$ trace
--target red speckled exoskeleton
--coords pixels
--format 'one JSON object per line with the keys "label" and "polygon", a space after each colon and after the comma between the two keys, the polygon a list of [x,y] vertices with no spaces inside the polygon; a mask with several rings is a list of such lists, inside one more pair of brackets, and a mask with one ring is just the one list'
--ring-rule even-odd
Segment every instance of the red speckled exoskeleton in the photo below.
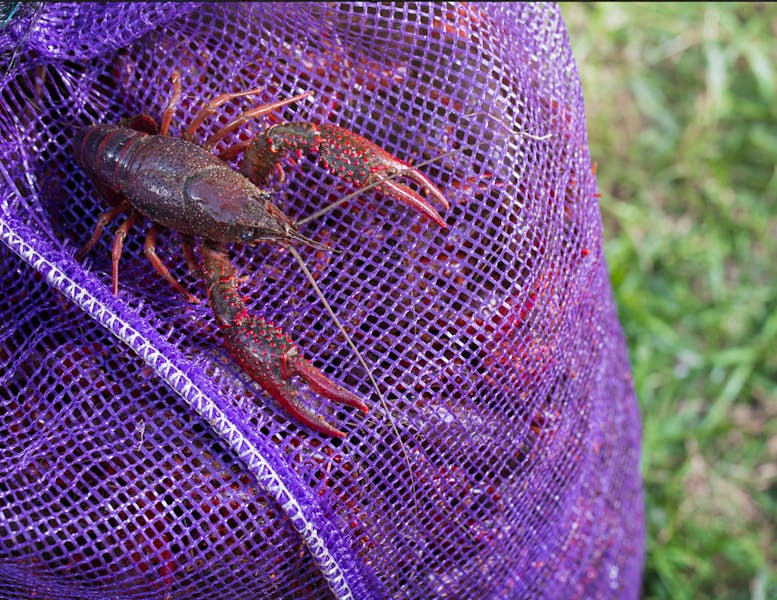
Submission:
{"label": "red speckled exoskeleton", "polygon": [[[128,215],[115,234],[112,249],[112,274],[113,294],[118,292],[118,267],[123,241],[135,221],[145,216],[153,223],[147,235],[143,250],[157,272],[190,301],[197,301],[171,274],[155,253],[155,241],[160,226],[175,230],[183,236],[183,254],[193,272],[202,272],[209,299],[230,356],[295,418],[316,431],[342,438],[345,434],[303,405],[298,398],[299,388],[293,377],[298,376],[315,392],[328,399],[367,412],[367,407],[359,397],[329,379],[302,356],[293,341],[272,323],[248,313],[238,287],[238,282],[226,249],[226,243],[281,243],[293,249],[294,242],[311,244],[298,230],[294,222],[271,203],[271,193],[263,188],[274,171],[282,174],[281,162],[288,151],[317,153],[329,170],[360,187],[372,186],[412,207],[444,228],[444,221],[430,203],[412,189],[393,180],[403,174],[417,183],[446,209],[449,205],[439,190],[424,175],[353,132],[332,125],[307,123],[282,123],[271,127],[248,142],[238,142],[217,156],[212,153],[215,143],[250,119],[306,97],[307,93],[273,104],[251,108],[207,138],[201,146],[193,141],[196,129],[224,103],[235,98],[255,94],[260,90],[223,94],[204,105],[179,138],[167,136],[181,92],[178,72],[172,74],[173,94],[164,111],[159,127],[149,115],[138,115],[119,126],[100,124],[81,130],[73,139],[74,157],[112,208],[100,217],[91,238],[75,257],[79,260],[95,245],[105,225],[124,212]],[[202,267],[198,270],[193,256],[192,237],[201,238]],[[225,162],[243,152],[239,174]]]}

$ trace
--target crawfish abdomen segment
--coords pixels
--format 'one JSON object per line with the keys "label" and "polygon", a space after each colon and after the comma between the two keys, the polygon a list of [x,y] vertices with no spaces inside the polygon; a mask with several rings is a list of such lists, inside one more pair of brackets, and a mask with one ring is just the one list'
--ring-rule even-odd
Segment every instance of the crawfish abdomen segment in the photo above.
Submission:
{"label": "crawfish abdomen segment", "polygon": [[133,153],[139,148],[142,139],[148,136],[146,134],[135,130],[100,124],[80,130],[72,140],[75,161],[81,166],[91,179],[114,192],[120,192],[122,185],[122,178],[123,172],[119,167],[132,160]]}

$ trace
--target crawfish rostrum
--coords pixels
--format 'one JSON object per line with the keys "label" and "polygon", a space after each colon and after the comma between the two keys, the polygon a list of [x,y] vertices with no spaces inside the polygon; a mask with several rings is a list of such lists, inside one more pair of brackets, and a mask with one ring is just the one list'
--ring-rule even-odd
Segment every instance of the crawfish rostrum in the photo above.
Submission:
{"label": "crawfish rostrum", "polygon": [[[152,223],[144,244],[144,252],[156,271],[190,302],[198,302],[172,275],[155,252],[155,242],[160,226],[180,232],[183,239],[183,253],[192,272],[201,274],[229,355],[297,421],[328,436],[344,437],[344,433],[305,406],[299,399],[300,379],[314,392],[330,400],[368,412],[361,398],[329,379],[303,356],[289,336],[269,321],[249,314],[238,287],[238,279],[228,256],[227,244],[271,242],[289,246],[296,243],[311,244],[299,231],[294,221],[271,203],[271,193],[266,187],[271,173],[282,173],[281,163],[288,151],[315,153],[331,172],[360,187],[372,186],[404,203],[444,228],[444,221],[429,202],[412,189],[393,180],[403,174],[423,188],[429,196],[448,209],[444,196],[427,177],[357,134],[333,125],[289,122],[277,124],[247,142],[237,142],[218,155],[211,152],[216,142],[250,119],[306,97],[307,93],[276,103],[249,109],[198,145],[193,136],[200,124],[224,103],[235,98],[256,93],[258,89],[222,95],[205,104],[178,139],[167,134],[181,93],[179,73],[172,75],[173,93],[158,125],[150,115],[141,114],[118,125],[97,124],[79,131],[72,142],[76,160],[112,208],[100,216],[91,238],[76,256],[80,260],[96,244],[104,226],[123,213],[127,216],[114,235],[112,250],[112,293],[118,293],[118,266],[124,239],[134,223],[146,216]],[[193,237],[201,239],[201,267],[196,266],[193,250]],[[225,161],[243,153],[237,173]]]}

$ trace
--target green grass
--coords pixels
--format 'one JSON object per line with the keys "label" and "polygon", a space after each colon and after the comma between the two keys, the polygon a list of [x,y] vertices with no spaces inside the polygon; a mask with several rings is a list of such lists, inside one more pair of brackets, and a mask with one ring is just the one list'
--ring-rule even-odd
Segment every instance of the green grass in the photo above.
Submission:
{"label": "green grass", "polygon": [[777,598],[777,251],[777,4],[658,4],[596,3],[561,5],[584,86],[591,155],[599,164],[598,177],[605,230],[605,248],[622,323],[626,332],[644,424],[642,468],[645,482],[648,535],[643,598]]}

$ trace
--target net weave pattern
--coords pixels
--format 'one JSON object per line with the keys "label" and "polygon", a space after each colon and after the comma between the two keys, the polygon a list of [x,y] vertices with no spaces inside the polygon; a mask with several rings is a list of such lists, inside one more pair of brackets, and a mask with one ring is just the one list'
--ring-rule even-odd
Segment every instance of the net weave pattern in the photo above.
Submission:
{"label": "net weave pattern", "polygon": [[[636,598],[644,554],[642,490],[638,468],[640,425],[626,351],[608,280],[580,83],[558,7],[543,4],[307,3],[292,4],[60,3],[22,7],[0,28],[0,106],[0,549],[0,598]],[[335,406],[311,393],[304,399],[348,434],[342,441],[320,436],[293,421],[227,357],[207,303],[187,304],[151,267],[141,251],[148,223],[136,225],[124,244],[118,298],[111,294],[110,232],[78,263],[74,252],[85,243],[105,205],[71,155],[73,132],[90,123],[115,123],[142,112],[159,118],[170,97],[172,71],[181,72],[183,94],[170,131],[178,136],[204,103],[220,93],[262,88],[256,96],[227,103],[197,131],[200,141],[245,109],[312,90],[313,96],[244,125],[216,151],[282,120],[332,123],[354,131],[421,168],[449,198],[444,230],[379,192],[369,192],[303,226],[303,234],[338,250],[300,249],[314,277],[368,364],[387,400],[384,408],[358,362],[287,250],[271,245],[230,248],[251,310],[283,327],[318,368],[369,402],[369,415]],[[286,177],[271,184],[278,206],[298,220],[354,190],[308,156],[285,165]],[[181,258],[179,233],[164,231],[156,249],[184,286],[204,300],[205,291]]]}

